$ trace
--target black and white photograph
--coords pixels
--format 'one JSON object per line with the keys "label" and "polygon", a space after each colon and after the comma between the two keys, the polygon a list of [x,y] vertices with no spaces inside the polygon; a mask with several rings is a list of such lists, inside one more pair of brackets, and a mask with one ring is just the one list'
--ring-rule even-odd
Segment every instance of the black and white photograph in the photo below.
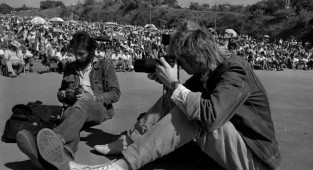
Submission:
{"label": "black and white photograph", "polygon": [[313,0],[0,0],[0,170],[269,170],[313,170]]}

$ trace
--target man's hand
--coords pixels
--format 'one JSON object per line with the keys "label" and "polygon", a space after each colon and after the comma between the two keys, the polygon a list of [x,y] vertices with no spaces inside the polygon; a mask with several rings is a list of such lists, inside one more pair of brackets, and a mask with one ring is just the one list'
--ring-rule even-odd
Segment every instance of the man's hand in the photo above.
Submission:
{"label": "man's hand", "polygon": [[147,77],[151,80],[153,80],[160,84],[162,84],[162,83],[158,78],[155,72],[151,73],[149,73]]}
{"label": "man's hand", "polygon": [[93,95],[84,90],[83,90],[81,94],[76,95],[77,100],[78,99],[81,99],[86,100],[93,101]]}
{"label": "man's hand", "polygon": [[170,88],[170,84],[175,81],[178,81],[177,74],[177,65],[176,61],[173,68],[168,64],[164,58],[165,57],[161,57],[160,59],[160,63],[162,64],[157,63],[156,66],[156,73],[155,73],[159,81],[163,83],[162,84],[169,88]]}
{"label": "man's hand", "polygon": [[66,94],[66,91],[64,90],[60,90],[57,95],[59,101],[61,101],[65,98]]}

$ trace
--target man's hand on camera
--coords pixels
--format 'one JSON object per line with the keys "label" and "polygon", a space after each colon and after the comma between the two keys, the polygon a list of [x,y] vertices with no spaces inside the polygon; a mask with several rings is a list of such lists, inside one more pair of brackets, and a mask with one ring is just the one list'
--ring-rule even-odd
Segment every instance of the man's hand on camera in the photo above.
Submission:
{"label": "man's hand on camera", "polygon": [[64,90],[60,90],[57,95],[59,101],[61,101],[65,98],[66,94],[66,91]]}
{"label": "man's hand on camera", "polygon": [[149,73],[148,76],[149,79],[152,80],[156,81],[157,83],[162,84],[162,83],[158,78],[155,72],[151,73]]}
{"label": "man's hand on camera", "polygon": [[170,88],[171,83],[175,81],[178,81],[177,74],[177,63],[175,63],[173,68],[168,64],[164,58],[165,57],[161,57],[160,59],[160,63],[162,64],[157,63],[156,66],[156,75],[158,79],[162,82],[162,84],[169,88]]}
{"label": "man's hand on camera", "polygon": [[93,95],[88,92],[84,90],[83,90],[81,94],[76,95],[76,98],[79,99],[88,100],[86,101],[90,100],[88,101],[93,101]]}

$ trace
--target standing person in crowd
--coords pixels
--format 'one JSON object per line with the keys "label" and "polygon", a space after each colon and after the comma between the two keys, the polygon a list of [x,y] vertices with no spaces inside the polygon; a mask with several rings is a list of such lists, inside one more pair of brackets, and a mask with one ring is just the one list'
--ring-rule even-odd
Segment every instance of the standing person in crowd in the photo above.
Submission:
{"label": "standing person in crowd", "polygon": [[[213,35],[207,30],[192,22],[188,22],[172,36],[168,50],[169,55],[175,56],[182,69],[193,76],[181,85],[176,77],[177,70],[173,68],[161,57],[160,64],[156,64],[156,72],[148,75],[149,78],[161,83],[170,89],[166,94],[172,96],[164,106],[162,96],[151,109],[140,118],[128,135],[122,135],[120,139],[106,145],[96,147],[97,151],[108,154],[112,151],[123,155],[122,159],[107,164],[91,166],[78,164],[71,161],[69,165],[71,170],[102,169],[112,170],[133,169],[138,169],[148,163],[173,151],[189,142],[194,141],[200,146],[202,150],[222,167],[229,170],[238,169],[275,169],[281,164],[281,157],[279,152],[272,120],[269,102],[264,87],[245,59],[220,48],[215,41]],[[170,108],[170,112],[162,113],[165,107]]]}
{"label": "standing person in crowd", "polygon": [[95,40],[85,32],[79,32],[74,34],[69,47],[75,56],[76,61],[67,65],[65,69],[61,86],[57,95],[59,101],[67,105],[63,115],[61,124],[52,130],[46,128],[39,131],[36,138],[29,133],[23,131],[17,135],[17,143],[20,149],[31,158],[32,162],[36,162],[37,168],[39,164],[46,169],[56,168],[60,170],[68,169],[68,162],[74,159],[74,154],[77,150],[80,139],[80,131],[92,126],[98,125],[107,120],[112,118],[114,114],[113,104],[119,100],[120,92],[118,80],[111,60],[98,60],[94,55],[96,44]]}
{"label": "standing person in crowd", "polygon": [[[4,55],[5,57],[8,74],[11,77],[15,77],[21,73],[22,73],[25,65],[25,60],[24,62],[22,51],[18,48],[20,48],[20,45],[16,40],[12,42],[9,49],[5,51]],[[12,66],[18,66],[18,69],[16,74]]]}

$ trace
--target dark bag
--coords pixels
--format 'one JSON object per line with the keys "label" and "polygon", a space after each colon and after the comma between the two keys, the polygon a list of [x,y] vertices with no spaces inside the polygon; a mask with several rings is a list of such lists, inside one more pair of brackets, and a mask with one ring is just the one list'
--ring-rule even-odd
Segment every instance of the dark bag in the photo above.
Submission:
{"label": "dark bag", "polygon": [[24,129],[29,131],[33,134],[36,135],[39,130],[43,128],[48,128],[52,129],[58,125],[60,121],[60,117],[57,116],[62,114],[62,107],[58,107],[57,109],[52,109],[48,106],[44,105],[39,101],[37,101],[34,103],[31,102],[26,105],[22,104],[15,105],[12,109],[13,114],[11,116],[7,121],[5,125],[5,128],[1,139],[3,142],[10,143],[15,143],[16,141],[16,135],[19,131]]}

